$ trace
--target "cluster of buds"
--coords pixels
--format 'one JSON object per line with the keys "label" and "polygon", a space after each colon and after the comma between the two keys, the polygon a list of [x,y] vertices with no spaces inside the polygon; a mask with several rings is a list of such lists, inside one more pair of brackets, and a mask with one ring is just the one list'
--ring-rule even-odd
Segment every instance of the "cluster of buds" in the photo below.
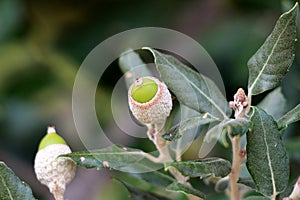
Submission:
{"label": "cluster of buds", "polygon": [[63,200],[63,198],[66,186],[73,178],[75,174],[75,170],[76,168],[75,164],[72,160],[65,158],[57,157],[64,154],[71,153],[71,150],[63,138],[58,135],[53,127],[48,127],[47,133],[41,141],[39,145],[38,151],[36,155],[34,164],[34,168],[37,178],[40,182],[48,187],[50,191],[54,196],[56,200]]}
{"label": "cluster of buds", "polygon": [[230,101],[229,104],[231,109],[234,110],[235,114],[235,118],[240,118],[245,116],[249,109],[249,105],[248,98],[243,89],[241,88],[239,88],[237,92],[234,96],[234,101]]}

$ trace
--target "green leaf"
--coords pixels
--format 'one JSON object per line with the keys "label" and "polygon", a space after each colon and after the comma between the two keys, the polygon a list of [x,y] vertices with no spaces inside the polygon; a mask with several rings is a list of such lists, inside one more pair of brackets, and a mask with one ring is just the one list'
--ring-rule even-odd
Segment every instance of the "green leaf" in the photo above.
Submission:
{"label": "green leaf", "polygon": [[228,145],[228,144],[226,140],[226,134],[228,131],[229,130],[231,135],[234,136],[239,135],[241,136],[245,134],[251,127],[252,126],[250,121],[248,119],[244,118],[238,118],[236,119],[226,119],[224,120],[220,123],[210,129],[206,134],[204,140],[204,142],[210,143],[214,140],[221,140],[221,142],[226,148]]}
{"label": "green leaf", "polygon": [[224,121],[222,121],[222,122],[214,126],[208,130],[203,140],[203,142],[200,149],[198,157],[199,156],[200,158],[204,158],[213,148],[218,141],[225,147],[228,147],[229,145],[226,138],[226,131],[223,126]]}
{"label": "green leaf", "polygon": [[284,192],[279,195],[278,195],[276,199],[278,200],[282,200],[285,198],[283,197],[288,197],[292,192],[296,183],[297,183],[298,179],[297,177],[296,179],[295,179],[289,183],[288,187],[286,188]]}
{"label": "green leaf", "polygon": [[176,168],[179,171],[185,176],[194,177],[198,177],[202,178],[210,176],[222,177],[226,176],[230,173],[231,169],[231,165],[230,162],[221,158],[207,158],[207,159],[191,161],[186,161],[174,162],[165,164],[165,168],[172,167]]}
{"label": "green leaf", "polygon": [[227,177],[224,177],[218,180],[215,185],[215,191],[219,192],[223,192],[227,189],[228,189],[229,184],[230,186],[230,181],[229,176],[225,176]]}
{"label": "green leaf", "polygon": [[254,106],[253,113],[251,119],[253,126],[251,130],[247,134],[247,167],[259,192],[268,197],[274,197],[284,190],[288,184],[289,174],[289,162],[288,158],[281,136],[280,132],[277,128],[277,124],[275,120],[263,110]]}
{"label": "green leaf", "polygon": [[[277,120],[278,119],[285,113],[286,109],[286,100],[283,94],[282,95],[281,87],[278,87],[268,94],[257,106],[263,109],[264,110],[275,119]],[[274,106],[275,105],[277,106]]]}
{"label": "green leaf", "polygon": [[233,136],[239,135],[240,136],[244,135],[251,127],[252,125],[250,121],[248,119],[244,118],[239,118],[237,119],[224,119],[223,121],[209,129],[205,136],[199,152],[199,157],[202,158],[206,156],[213,148],[215,144],[216,144],[218,140],[224,147],[228,147],[229,145],[226,137],[228,132]]}
{"label": "green leaf", "polygon": [[180,115],[181,109],[180,111],[181,107],[181,104],[179,107],[179,103],[177,101],[173,101],[173,104],[171,112],[169,116],[167,117],[164,127],[165,130],[169,130],[174,124],[179,123],[180,119],[182,119],[182,117]]}
{"label": "green leaf", "polygon": [[277,123],[279,128],[279,129],[283,130],[287,128],[289,124],[296,122],[300,120],[300,104],[297,105],[297,106],[280,118]]}
{"label": "green leaf", "polygon": [[127,189],[130,193],[131,199],[134,200],[172,200],[170,199],[162,196],[145,190],[142,190],[129,184],[122,181],[120,181]]}
{"label": "green leaf", "polygon": [[171,184],[166,188],[166,190],[178,192],[181,192],[185,194],[191,194],[195,196],[197,196],[201,198],[205,198],[206,196],[205,194],[189,185],[176,182],[175,182]]}
{"label": "green leaf", "polygon": [[127,88],[129,88],[131,84],[135,81],[136,77],[152,76],[152,74],[150,70],[148,69],[146,64],[145,64],[137,53],[131,49],[129,49],[120,55],[119,62],[119,64],[120,68],[125,75],[125,79]]}
{"label": "green leaf", "polygon": [[238,183],[241,184],[242,184],[248,187],[249,188],[254,189],[252,190],[256,190],[256,186],[255,183],[254,183],[252,178],[250,177],[244,177],[246,178],[241,177],[240,179],[239,177]]}
{"label": "green leaf", "polygon": [[177,139],[181,137],[186,131],[209,123],[214,122],[217,120],[215,119],[210,117],[207,112],[207,114],[202,114],[195,116],[191,117],[188,119],[181,122],[170,129],[162,136],[165,140],[172,141]]}
{"label": "green leaf", "polygon": [[230,134],[233,136],[239,135],[241,136],[248,132],[248,131],[252,126],[252,124],[248,119],[244,118],[238,118],[236,119],[231,119],[224,121],[223,126],[225,128],[228,130],[230,129]]}
{"label": "green leaf", "polygon": [[6,164],[4,162],[0,162],[0,199],[3,200],[25,200],[23,199],[30,200],[34,200],[35,199],[29,186],[24,182],[19,179],[10,168],[8,168]]}
{"label": "green leaf", "polygon": [[[178,181],[177,180],[169,175],[170,174],[165,174],[161,173],[157,174],[156,171],[151,172],[147,173],[128,173],[117,171],[112,171],[111,175],[123,183],[129,184],[130,185],[142,191],[149,192],[152,194],[156,194],[163,197],[173,199],[180,199],[184,200],[186,199],[184,194],[177,193],[169,191],[166,191],[166,187],[174,182]],[[153,174],[153,176],[151,179],[151,174]],[[156,180],[154,179],[159,178]]]}
{"label": "green leaf", "polygon": [[290,160],[294,160],[295,161],[300,162],[300,137],[293,137],[288,140],[285,140],[285,146],[290,159]]}
{"label": "green leaf", "polygon": [[167,186],[176,180],[168,174],[163,173],[158,170],[156,171],[155,171],[144,173],[132,173],[131,176],[136,177],[145,181],[152,184],[153,185],[158,187],[163,188]]}
{"label": "green leaf", "polygon": [[210,113],[214,117],[222,119],[230,117],[231,111],[227,101],[223,95],[213,81],[206,77],[189,68],[172,56],[166,55],[159,52],[151,48],[145,47],[144,49],[148,50],[152,53],[154,57],[154,61],[162,79],[166,83],[168,87],[176,96],[181,103],[199,112],[205,113],[206,112]]}
{"label": "green leaf", "polygon": [[95,168],[99,169],[108,168],[122,171],[135,173],[142,172],[152,171],[161,168],[163,164],[154,163],[145,158],[145,154],[143,151],[115,145],[103,149],[84,152],[75,152],[61,156],[62,157],[66,157],[71,159],[79,166],[83,166],[87,168]]}
{"label": "green leaf", "polygon": [[262,196],[249,196],[244,199],[246,200],[269,200],[269,198]]}
{"label": "green leaf", "polygon": [[[206,120],[199,119],[198,117],[208,118],[212,118],[208,113],[203,115],[202,115],[198,112],[182,104],[180,106],[180,115],[178,115],[179,119],[178,118],[174,120],[174,121],[178,123],[178,125],[184,125],[180,128],[176,126],[169,130],[167,134],[165,134],[165,137],[169,137],[169,139],[173,138],[173,140],[169,145],[170,149],[174,152],[176,159],[180,159],[180,158],[183,154],[192,144],[199,136],[208,125],[205,121]],[[185,119],[182,124],[180,123],[181,119]],[[171,132],[176,131],[173,133]],[[184,123],[187,122],[186,124]]]}
{"label": "green leaf", "polygon": [[259,94],[265,91],[269,90],[278,86],[281,81],[284,77],[292,63],[294,59],[295,42],[296,38],[296,21],[298,10],[298,3],[296,3],[294,7],[289,11],[280,16],[276,24],[274,29],[264,43],[256,53],[252,56],[248,62],[249,74],[248,88],[249,96]]}

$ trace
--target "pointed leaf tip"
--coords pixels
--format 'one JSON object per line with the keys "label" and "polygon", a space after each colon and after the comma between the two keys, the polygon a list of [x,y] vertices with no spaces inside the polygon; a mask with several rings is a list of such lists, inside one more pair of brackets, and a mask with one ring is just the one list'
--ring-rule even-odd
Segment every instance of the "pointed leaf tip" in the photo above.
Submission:
{"label": "pointed leaf tip", "polygon": [[0,162],[0,199],[4,200],[8,199],[11,200],[18,199],[35,200],[35,199],[30,188],[25,182],[20,180],[15,174],[4,162]]}
{"label": "pointed leaf tip", "polygon": [[295,56],[294,51],[295,51],[296,31],[296,22],[298,10],[298,3],[296,3],[294,7],[290,10],[280,16],[272,32],[268,37],[264,43],[258,50],[250,59],[248,62],[249,75],[248,86],[248,90],[250,95],[256,95],[268,90],[272,89],[279,85],[291,66]]}
{"label": "pointed leaf tip", "polygon": [[183,104],[192,109],[202,113],[207,112],[216,118],[226,119],[230,116],[231,112],[227,101],[222,93],[214,82],[210,79],[183,64],[179,60],[172,56],[165,54],[161,53],[154,49],[147,47],[143,47],[144,50],[149,50],[153,54],[155,63],[162,80],[165,82],[168,87],[176,96],[179,101]]}

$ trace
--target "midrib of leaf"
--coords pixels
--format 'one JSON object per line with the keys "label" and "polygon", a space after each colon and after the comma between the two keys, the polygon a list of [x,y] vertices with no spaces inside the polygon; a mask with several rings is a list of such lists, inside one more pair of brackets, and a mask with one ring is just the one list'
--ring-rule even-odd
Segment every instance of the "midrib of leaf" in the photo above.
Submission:
{"label": "midrib of leaf", "polygon": [[271,176],[272,181],[273,193],[272,197],[276,197],[277,194],[276,189],[274,174],[272,166],[271,159],[269,151],[269,148],[266,137],[266,131],[263,124],[263,118],[262,120],[261,115],[259,115],[260,121],[261,121],[261,125],[263,129],[264,138],[264,142],[266,146],[267,150],[268,165],[269,165]]}
{"label": "midrib of leaf", "polygon": [[249,89],[249,93],[248,96],[251,96],[252,94],[252,90],[256,83],[259,79],[269,62],[269,61],[273,55],[275,49],[280,39],[282,34],[283,34],[287,27],[287,26],[289,23],[292,17],[290,17],[288,21],[285,25],[285,27],[279,35],[279,37],[277,37],[277,39],[273,47],[272,48],[271,52],[266,61],[264,65],[263,66],[262,70],[261,70],[256,78]]}
{"label": "midrib of leaf", "polygon": [[90,155],[91,154],[89,153],[93,154],[93,156],[96,155],[139,155],[144,156],[145,153],[143,152],[102,152],[104,153],[100,152],[91,152],[86,154],[86,155]]}
{"label": "midrib of leaf", "polygon": [[[214,107],[216,107],[219,112],[223,115],[224,119],[228,119],[227,115],[226,115],[220,107],[216,104],[215,103],[215,102],[204,93],[203,92],[203,91],[199,89],[197,85],[196,85],[185,76],[184,74],[180,73],[180,72],[177,68],[173,68],[173,69],[181,74],[182,74],[183,77],[192,85],[206,98],[209,102],[211,102]],[[164,60],[172,66],[172,62],[171,64],[168,60],[164,59]],[[151,50],[152,49],[146,48],[147,49]],[[157,60],[156,56],[155,59],[156,60]],[[211,115],[213,116],[212,113]],[[215,118],[217,118],[216,116]]]}
{"label": "midrib of leaf", "polygon": [[[167,175],[162,173],[158,171],[154,172],[161,176],[171,181],[176,182],[177,180],[169,176],[167,176]],[[145,168],[150,169],[152,169],[146,166],[145,167]]]}
{"label": "midrib of leaf", "polygon": [[[174,178],[165,174],[160,172],[161,171],[153,171],[152,173],[156,174],[173,182],[174,182],[178,181]],[[144,166],[145,169],[154,170],[146,165],[144,165]]]}
{"label": "midrib of leaf", "polygon": [[12,195],[5,182],[3,176],[0,175],[1,179],[2,182],[5,187],[5,188],[7,191],[11,200],[13,200],[13,199]]}
{"label": "midrib of leaf", "polygon": [[[158,171],[154,171],[153,173],[155,173],[162,177],[163,177],[173,182],[177,182],[177,180],[176,179],[172,177],[162,173]],[[146,165],[143,167],[147,168],[145,169],[154,170]]]}

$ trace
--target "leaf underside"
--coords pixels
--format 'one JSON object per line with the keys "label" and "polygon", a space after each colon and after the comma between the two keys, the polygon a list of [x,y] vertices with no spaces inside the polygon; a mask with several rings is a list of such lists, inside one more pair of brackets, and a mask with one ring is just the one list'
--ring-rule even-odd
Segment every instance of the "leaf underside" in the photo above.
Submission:
{"label": "leaf underside", "polygon": [[269,198],[262,196],[248,196],[250,197],[246,197],[245,200],[269,200]]}
{"label": "leaf underside", "polygon": [[143,48],[148,50],[152,53],[154,57],[154,61],[162,79],[166,83],[168,87],[176,96],[179,101],[183,104],[199,112],[205,113],[206,112],[210,113],[213,116],[220,119],[227,118],[230,116],[231,112],[227,101],[223,95],[213,81],[197,72],[189,68],[172,56],[167,55],[161,53],[156,50],[147,47]]}
{"label": "leaf underside", "polygon": [[[250,121],[248,119],[244,118],[239,118],[235,119],[231,119],[224,121],[223,127],[228,129],[226,130],[229,131],[232,136],[236,136],[237,135],[241,136],[245,134],[250,129],[252,125]],[[228,130],[229,129],[231,130]]]}
{"label": "leaf underside", "polygon": [[122,147],[115,145],[103,149],[83,152],[76,152],[64,155],[61,157],[66,157],[71,159],[79,166],[83,166],[87,168],[94,168],[101,169],[106,168],[118,170],[126,172],[138,173],[140,172],[153,171],[153,169],[157,169],[162,167],[162,164],[154,163],[145,158],[143,152],[140,150]]}
{"label": "leaf underside", "polygon": [[8,168],[6,164],[4,162],[0,162],[0,199],[3,200],[19,200],[24,199],[29,200],[33,200],[35,199],[29,186],[24,182],[19,179],[10,168]]}
{"label": "leaf underside", "polygon": [[131,49],[129,49],[120,55],[119,62],[119,64],[120,68],[125,75],[125,80],[127,88],[134,82],[137,77],[152,76],[152,74],[150,70],[148,69],[146,64],[145,64],[137,53]]}
{"label": "leaf underside", "polygon": [[177,182],[175,182],[171,184],[166,188],[166,190],[171,191],[177,192],[181,192],[185,194],[191,194],[198,197],[202,198],[206,198],[206,195],[198,190],[188,185]]}
{"label": "leaf underside", "polygon": [[207,158],[207,159],[191,161],[182,161],[178,162],[168,163],[164,166],[167,168],[170,167],[174,167],[179,171],[185,176],[194,177],[198,177],[202,178],[214,175],[214,176],[218,177],[222,177],[226,176],[230,173],[231,169],[231,165],[229,161],[219,158]]}
{"label": "leaf underside", "polygon": [[199,116],[195,116],[191,117],[188,119],[181,122],[170,129],[162,136],[165,140],[172,141],[177,139],[181,137],[186,131],[200,126],[203,125],[216,121],[216,120],[206,115],[197,115]]}
{"label": "leaf underside", "polygon": [[[264,110],[275,119],[277,120],[278,119],[286,112],[286,100],[281,90],[282,90],[280,86],[269,93],[257,106],[263,109]],[[277,106],[274,106],[275,105]]]}
{"label": "leaf underside", "polygon": [[283,14],[278,20],[272,32],[268,37],[264,43],[258,50],[250,59],[248,62],[249,75],[248,86],[248,90],[250,95],[256,95],[273,88],[279,85],[279,84],[284,77],[292,63],[294,59],[295,44],[296,36],[296,19],[298,11],[298,3],[289,11]]}
{"label": "leaf underside", "polygon": [[281,192],[285,189],[288,183],[289,175],[289,162],[288,158],[281,136],[280,131],[278,130],[276,121],[262,109],[255,107],[253,113],[251,119],[253,126],[247,134],[247,167],[252,177],[258,191],[259,192],[268,197],[275,196]]}
{"label": "leaf underside", "polygon": [[296,122],[300,120],[300,104],[297,105],[297,106],[280,118],[277,123],[278,123],[278,125],[279,129],[283,130],[283,129],[287,128],[289,124]]}
{"label": "leaf underside", "polygon": [[137,188],[129,184],[122,181],[120,181],[126,188],[129,192],[132,200],[141,200],[145,199],[150,200],[171,200],[170,198],[164,197],[154,193]]}
{"label": "leaf underside", "polygon": [[229,130],[232,137],[237,135],[241,136],[245,134],[251,127],[251,123],[248,119],[244,118],[239,118],[237,119],[226,119],[221,122],[210,129],[206,134],[204,138],[204,142],[211,144],[213,140],[217,141],[219,140],[223,145],[223,146],[227,147],[228,145],[226,138],[226,134]]}
{"label": "leaf underside", "polygon": [[160,188],[164,188],[177,180],[173,178],[173,177],[168,174],[165,174],[165,170],[164,173],[158,170],[155,170],[157,171],[153,171],[144,173],[131,173],[131,176],[138,178],[138,179],[146,181],[148,183]]}

